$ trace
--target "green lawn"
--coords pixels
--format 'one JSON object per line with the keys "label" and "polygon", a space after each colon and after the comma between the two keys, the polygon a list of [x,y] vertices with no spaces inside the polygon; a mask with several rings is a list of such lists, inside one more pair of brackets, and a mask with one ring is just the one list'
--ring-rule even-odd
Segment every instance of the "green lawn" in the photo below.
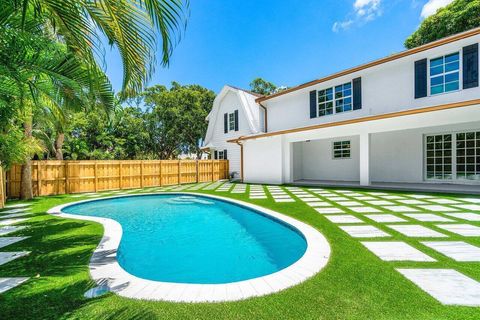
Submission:
{"label": "green lawn", "polygon": [[[480,308],[443,306],[396,271],[396,267],[452,268],[476,280],[480,280],[480,263],[459,263],[421,245],[417,239],[408,238],[378,223],[368,222],[393,235],[393,239],[405,241],[438,261],[421,263],[405,262],[384,262],[363,247],[357,239],[352,238],[305,203],[298,199],[293,203],[275,203],[270,196],[267,200],[250,200],[247,194],[234,194],[227,192],[195,191],[199,193],[209,193],[254,203],[272,209],[310,224],[326,236],[332,248],[332,252],[328,265],[314,277],[299,285],[276,294],[232,303],[208,304],[194,304],[139,301],[124,298],[111,294],[95,299],[85,299],[82,294],[95,285],[88,275],[88,260],[101,238],[103,229],[99,223],[56,218],[45,213],[49,208],[64,203],[81,200],[68,195],[36,198],[33,202],[34,218],[25,223],[29,228],[11,235],[25,235],[31,238],[6,247],[1,251],[32,251],[30,255],[0,266],[0,277],[28,276],[33,278],[20,286],[0,295],[0,319],[293,319],[480,319]],[[435,228],[434,223],[416,222],[451,236],[449,240],[463,240],[480,247],[480,238],[466,238]],[[462,196],[446,195],[436,195],[440,197],[454,199]],[[362,214],[346,211],[365,220]],[[480,223],[464,222],[476,225]]]}

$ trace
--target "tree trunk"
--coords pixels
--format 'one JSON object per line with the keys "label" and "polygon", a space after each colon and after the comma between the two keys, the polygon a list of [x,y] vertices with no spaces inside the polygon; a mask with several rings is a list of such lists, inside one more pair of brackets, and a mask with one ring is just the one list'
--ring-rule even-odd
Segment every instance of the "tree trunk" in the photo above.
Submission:
{"label": "tree trunk", "polygon": [[[20,198],[23,200],[33,199],[32,176],[32,168],[31,159],[29,156],[24,163],[21,168],[21,181]],[[32,138],[32,120],[31,116],[26,118],[23,125],[24,127],[24,136],[28,139]]]}
{"label": "tree trunk", "polygon": [[57,133],[57,135],[55,143],[56,159],[59,160],[64,160],[63,155],[63,151],[64,137],[65,137],[64,133]]}

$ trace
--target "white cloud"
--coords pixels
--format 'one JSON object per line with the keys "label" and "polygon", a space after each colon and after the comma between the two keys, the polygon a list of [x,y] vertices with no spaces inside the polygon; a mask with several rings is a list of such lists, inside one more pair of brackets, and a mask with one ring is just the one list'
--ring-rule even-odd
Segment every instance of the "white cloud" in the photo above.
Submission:
{"label": "white cloud", "polygon": [[423,6],[421,14],[421,18],[425,19],[431,15],[435,14],[438,9],[443,7],[451,3],[454,0],[430,0]]}
{"label": "white cloud", "polygon": [[351,17],[343,21],[338,21],[333,24],[332,29],[334,32],[338,32],[342,30],[346,30],[355,24],[364,23],[373,20],[382,14],[381,5],[381,0],[356,0],[353,4],[353,10],[350,14]]}

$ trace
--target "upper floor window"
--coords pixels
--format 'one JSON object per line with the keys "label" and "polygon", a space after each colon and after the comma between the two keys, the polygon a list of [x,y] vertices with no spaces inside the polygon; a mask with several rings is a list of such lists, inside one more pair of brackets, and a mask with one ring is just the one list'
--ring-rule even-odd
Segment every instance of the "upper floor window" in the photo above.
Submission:
{"label": "upper floor window", "polygon": [[453,91],[460,90],[460,55],[457,51],[456,53],[451,54],[430,60],[430,94],[433,95]]}
{"label": "upper floor window", "polygon": [[230,131],[239,131],[239,121],[238,110],[236,110],[232,113],[224,113],[224,133],[226,134]]}
{"label": "upper floor window", "polygon": [[352,85],[350,81],[348,83],[318,91],[318,115],[319,117],[336,113],[340,113],[352,110]]}
{"label": "upper floor window", "polygon": [[230,113],[229,116],[229,129],[230,131],[234,131],[235,129],[235,113]]}
{"label": "upper floor window", "polygon": [[339,113],[352,110],[352,86],[350,82],[342,85],[338,86],[335,87],[335,105],[336,113]]}

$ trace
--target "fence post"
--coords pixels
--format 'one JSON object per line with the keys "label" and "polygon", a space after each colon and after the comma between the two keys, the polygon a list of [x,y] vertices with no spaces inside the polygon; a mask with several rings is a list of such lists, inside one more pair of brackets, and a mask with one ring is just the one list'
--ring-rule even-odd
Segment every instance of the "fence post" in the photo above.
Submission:
{"label": "fence post", "polygon": [[162,173],[162,160],[159,160],[159,170],[160,184],[159,182],[160,188],[163,184]]}
{"label": "fence post", "polygon": [[213,183],[214,179],[214,160],[212,160],[211,163],[211,180]]}
{"label": "fence post", "polygon": [[96,193],[98,190],[98,176],[97,172],[98,166],[97,160],[95,160],[94,167],[94,189]]}
{"label": "fence post", "polygon": [[181,160],[179,160],[178,163],[178,183],[180,186],[181,182]]}
{"label": "fence post", "polygon": [[197,158],[196,163],[196,183],[199,183],[199,161]]}
{"label": "fence post", "polygon": [[70,193],[69,182],[69,171],[68,161],[64,161],[65,179],[65,187],[64,185],[65,190],[65,194],[69,194]]}
{"label": "fence post", "polygon": [[42,185],[41,178],[41,162],[39,161],[38,160],[36,164],[37,170],[37,188],[38,196],[40,196],[42,195],[41,190]]}
{"label": "fence post", "polygon": [[144,162],[145,161],[141,160],[140,167],[141,183],[141,188],[144,188]]}
{"label": "fence post", "polygon": [[122,163],[123,162],[119,161],[119,188],[120,190],[123,189],[123,178]]}

